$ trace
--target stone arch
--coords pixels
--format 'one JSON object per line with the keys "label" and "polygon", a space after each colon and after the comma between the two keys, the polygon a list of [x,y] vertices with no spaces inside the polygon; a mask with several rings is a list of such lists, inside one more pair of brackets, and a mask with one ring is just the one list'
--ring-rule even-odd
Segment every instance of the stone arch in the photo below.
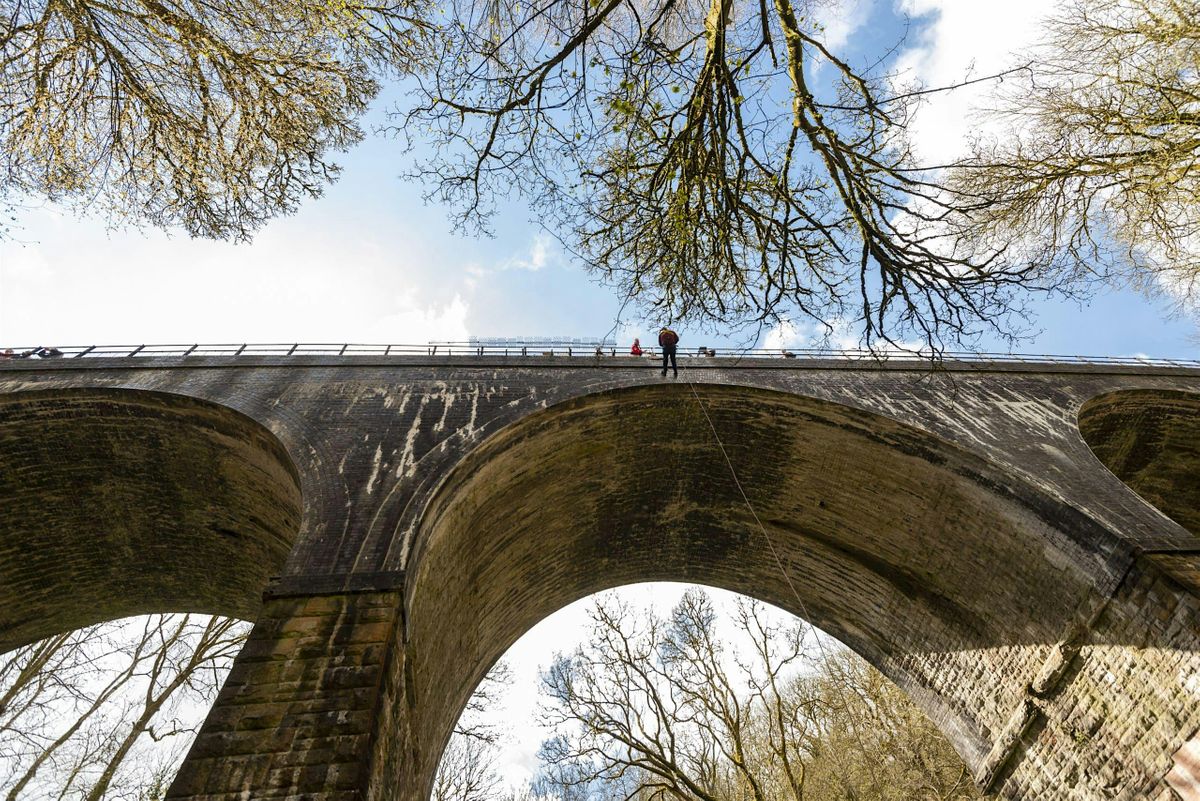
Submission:
{"label": "stone arch", "polygon": [[[989,782],[1000,768],[992,751],[1072,622],[1092,604],[1107,572],[1100,560],[1083,558],[1070,541],[1108,536],[1096,524],[961,448],[898,421],[841,405],[776,391],[706,384],[649,386],[601,393],[561,404],[518,422],[484,442],[446,478],[427,509],[407,570],[405,695],[409,713],[404,775],[417,784],[399,797],[424,798],[453,723],[485,670],[525,631],[556,608],[603,589],[649,579],[691,581],[751,595],[801,615],[843,641],[903,687],[946,734],[978,776]],[[703,415],[702,402],[772,545],[750,515]],[[789,586],[769,551],[776,548],[797,592]]]}
{"label": "stone arch", "polygon": [[1078,426],[1083,439],[1101,463],[1143,499],[1194,535],[1200,538],[1200,394],[1158,389],[1141,389],[1106,393],[1088,400],[1078,411]]}
{"label": "stone arch", "polygon": [[155,612],[192,611],[255,619],[267,578],[280,569],[298,530],[301,502],[297,471],[279,441],[264,426],[227,407],[178,395],[126,389],[67,389],[0,394],[0,624],[0,652],[56,633],[115,618]]}

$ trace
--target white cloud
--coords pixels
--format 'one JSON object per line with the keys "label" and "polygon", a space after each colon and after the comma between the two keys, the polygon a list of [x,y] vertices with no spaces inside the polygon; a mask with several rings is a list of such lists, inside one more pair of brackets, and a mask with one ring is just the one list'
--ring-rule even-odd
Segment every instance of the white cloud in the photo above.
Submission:
{"label": "white cloud", "polygon": [[545,234],[540,233],[535,235],[526,250],[490,265],[478,262],[467,264],[464,268],[464,284],[471,292],[478,288],[481,282],[506,271],[520,271],[536,273],[558,262],[561,251],[557,241]]}
{"label": "white cloud", "polygon": [[860,346],[858,328],[847,321],[839,319],[830,320],[830,330],[811,322],[782,321],[768,332],[761,347],[772,350],[818,349],[841,350],[856,350]]}
{"label": "white cloud", "polygon": [[815,8],[813,15],[816,22],[824,31],[823,42],[834,51],[843,47],[854,33],[866,23],[875,5],[875,0],[826,0]]}
{"label": "white cloud", "polygon": [[377,320],[368,328],[369,336],[367,341],[379,343],[404,343],[419,344],[430,341],[447,342],[465,342],[469,335],[467,320],[469,306],[460,295],[455,295],[450,302],[442,306],[423,305],[410,293],[395,297],[396,311]]}
{"label": "white cloud", "polygon": [[[861,350],[860,330],[855,324],[843,319],[830,320],[830,331],[814,323],[783,321],[771,329],[763,339],[761,347],[770,350],[796,350],[817,349],[831,351],[857,351]],[[901,340],[894,344],[876,341],[873,346],[874,354],[909,354],[920,352],[924,346],[920,342]]]}
{"label": "white cloud", "polygon": [[252,247],[173,238],[150,232],[144,236],[109,236],[101,226],[75,222],[68,237],[56,236],[57,220],[38,217],[33,244],[0,243],[0,341],[7,345],[52,344],[306,342],[374,342],[409,343],[466,338],[470,293],[459,277],[445,275],[445,255],[440,266],[396,231],[367,239],[353,224],[306,225],[292,218],[263,231]]}
{"label": "white cloud", "polygon": [[771,350],[778,350],[789,349],[807,346],[808,338],[808,333],[803,331],[790,321],[782,321],[770,330],[764,339],[762,347]]}
{"label": "white cloud", "polygon": [[6,275],[12,281],[35,283],[43,287],[50,287],[54,281],[55,271],[40,248],[24,246],[18,243],[8,243],[0,246],[3,255],[0,259],[0,299],[5,288],[4,279]]}
{"label": "white cloud", "polygon": [[557,242],[548,235],[544,234],[537,234],[530,245],[528,251],[524,254],[511,258],[500,265],[499,270],[523,270],[537,273],[559,259],[560,249]]}
{"label": "white cloud", "polygon": [[[929,87],[944,86],[1000,72],[1018,63],[1019,52],[1033,44],[1039,35],[1042,19],[1062,7],[1062,0],[1009,0],[1003,3],[989,3],[976,0],[898,0],[897,9],[914,17],[933,17],[932,22],[927,22],[913,45],[901,53],[897,65],[903,79],[914,79]],[[928,163],[943,163],[961,152],[970,133],[977,132],[983,121],[979,113],[997,84],[987,82],[928,97],[914,120],[911,130],[918,155]]]}

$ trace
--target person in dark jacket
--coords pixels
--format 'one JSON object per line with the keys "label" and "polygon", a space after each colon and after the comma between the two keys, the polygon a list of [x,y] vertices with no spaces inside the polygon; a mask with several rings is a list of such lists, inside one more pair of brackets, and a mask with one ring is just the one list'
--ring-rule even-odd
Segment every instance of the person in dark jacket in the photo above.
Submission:
{"label": "person in dark jacket", "polygon": [[665,378],[667,371],[668,359],[673,370],[673,376],[677,378],[678,374],[676,359],[676,349],[680,338],[679,335],[668,327],[664,327],[660,329],[658,341],[662,351],[662,366],[661,375]]}

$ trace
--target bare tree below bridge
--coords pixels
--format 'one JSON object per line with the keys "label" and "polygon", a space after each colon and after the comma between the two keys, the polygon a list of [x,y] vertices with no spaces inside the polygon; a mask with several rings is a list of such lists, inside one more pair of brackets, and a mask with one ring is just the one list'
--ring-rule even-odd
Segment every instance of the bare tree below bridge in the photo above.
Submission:
{"label": "bare tree below bridge", "polygon": [[7,801],[73,798],[89,801],[128,799],[148,801],[162,797],[249,630],[248,624],[227,618],[187,615],[155,615],[93,626],[49,638],[0,656],[0,797]]}
{"label": "bare tree below bridge", "polygon": [[547,772],[538,786],[544,796],[570,801],[596,798],[647,801],[965,801],[980,797],[966,768],[945,739],[890,681],[840,646],[814,657],[812,630],[798,621],[791,625],[770,623],[760,604],[741,598],[733,622],[739,637],[754,645],[738,651],[720,635],[717,612],[704,591],[692,588],[666,618],[652,616],[639,622],[629,609],[610,599],[593,606],[591,634],[578,650],[557,660],[543,676],[550,702],[546,722],[560,732],[541,749]]}

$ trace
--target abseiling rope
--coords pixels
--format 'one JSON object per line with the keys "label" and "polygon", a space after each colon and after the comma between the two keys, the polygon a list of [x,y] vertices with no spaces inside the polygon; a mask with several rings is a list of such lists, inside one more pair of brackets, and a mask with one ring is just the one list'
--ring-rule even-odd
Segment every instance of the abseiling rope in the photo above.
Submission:
{"label": "abseiling rope", "polygon": [[[808,611],[781,559],[773,541],[759,517],[740,480],[716,428],[692,381],[688,379],[688,384],[697,405],[701,410],[716,443],[728,468],[733,481],[747,508],[750,512],[772,556],[779,571],[797,603],[805,619],[812,625],[812,617]],[[861,738],[858,726],[852,724],[851,729],[868,767],[875,793],[882,799],[881,785],[875,767]],[[815,639],[823,660],[828,665],[832,665],[822,637],[818,635]],[[844,689],[839,682],[833,681],[833,685],[841,698],[844,708],[849,709]],[[838,763],[841,770],[841,779],[849,786],[844,763],[839,758]]]}

